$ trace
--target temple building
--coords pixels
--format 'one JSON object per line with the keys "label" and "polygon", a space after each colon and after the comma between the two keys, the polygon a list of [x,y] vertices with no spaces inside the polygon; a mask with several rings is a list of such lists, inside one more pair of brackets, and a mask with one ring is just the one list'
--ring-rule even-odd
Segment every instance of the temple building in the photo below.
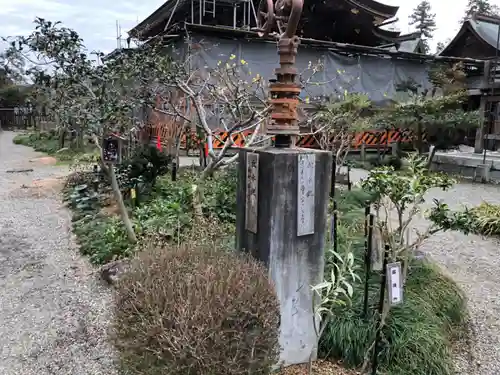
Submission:
{"label": "temple building", "polygon": [[500,18],[486,15],[475,14],[469,19],[465,21],[456,35],[438,55],[445,57],[451,56],[464,58],[484,60],[484,68],[468,77],[468,81],[470,99],[468,103],[473,103],[475,109],[479,108],[483,116],[483,126],[478,129],[475,138],[475,152],[480,154],[484,149],[493,150],[498,150],[500,146],[500,69],[498,65],[500,34]]}
{"label": "temple building", "polygon": [[[312,100],[322,100],[339,96],[347,91],[366,94],[375,105],[383,105],[392,99],[401,98],[401,88],[411,82],[417,83],[422,91],[433,88],[428,72],[436,62],[455,63],[462,62],[470,79],[470,89],[477,90],[482,76],[483,60],[444,55],[423,55],[423,45],[420,33],[403,34],[389,29],[397,20],[398,7],[385,5],[374,0],[339,0],[335,1],[313,0],[305,2],[297,32],[301,39],[296,65],[299,71],[305,70],[311,62],[321,62],[323,69],[313,78],[323,83],[315,86],[313,81],[302,90],[302,98],[306,97]],[[265,10],[266,0],[168,0],[129,32],[130,37],[147,43],[161,37],[163,41],[176,45],[176,51],[186,54],[194,46],[201,53],[197,54],[199,61],[191,60],[194,69],[213,67],[231,56],[247,61],[249,70],[269,79],[274,78],[274,71],[278,64],[276,40],[280,27],[275,25],[269,37],[259,37],[258,28]],[[474,110],[479,107],[479,100],[472,98],[469,107]],[[218,127],[219,119],[210,119],[210,126]]]}
{"label": "temple building", "polygon": [[[299,69],[305,69],[310,61],[321,61],[324,68],[320,80],[329,84],[312,87],[308,94],[312,97],[322,97],[334,95],[338,90],[365,93],[375,102],[394,97],[401,84],[408,81],[418,82],[423,89],[429,88],[428,66],[436,60],[435,56],[422,54],[422,45],[419,32],[405,35],[387,28],[396,21],[398,7],[385,5],[374,0],[342,0],[334,1],[313,0],[305,2],[297,33],[302,38],[296,63]],[[239,59],[247,61],[252,71],[257,72],[262,76],[272,78],[278,62],[275,34],[265,38],[259,37],[256,31],[265,1],[253,0],[168,0],[129,32],[130,37],[146,42],[161,36],[172,43],[178,43],[180,51],[187,38],[199,48],[203,49],[203,64],[211,66],[219,61],[221,56],[235,55]],[[440,57],[444,61],[457,61],[453,58]]]}
{"label": "temple building", "polygon": [[[373,46],[390,45],[398,47],[400,43],[417,39],[419,34],[402,35],[397,31],[387,30],[387,26],[397,21],[396,16],[399,7],[390,6],[371,0],[341,0],[336,2],[314,1],[305,2],[303,11],[297,34],[302,38],[351,44],[365,46]],[[132,36],[144,40],[161,34],[168,35],[184,30],[186,26],[207,26],[249,31],[257,27],[257,21],[260,11],[258,1],[240,0],[169,0],[128,33]]]}

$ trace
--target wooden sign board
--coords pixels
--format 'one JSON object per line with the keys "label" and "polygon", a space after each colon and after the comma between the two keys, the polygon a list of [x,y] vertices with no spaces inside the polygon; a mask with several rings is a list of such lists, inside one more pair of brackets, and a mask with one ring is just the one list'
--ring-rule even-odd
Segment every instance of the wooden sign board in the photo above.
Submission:
{"label": "wooden sign board", "polygon": [[302,236],[309,235],[314,233],[315,195],[315,171],[316,161],[315,154],[311,153],[307,154],[298,154],[298,181],[297,210],[297,236]]}
{"label": "wooden sign board", "polygon": [[382,271],[385,248],[381,233],[379,228],[375,225],[373,228],[372,237],[371,261],[371,269],[374,271]]}
{"label": "wooden sign board", "polygon": [[258,230],[258,195],[259,173],[259,154],[255,153],[248,153],[246,163],[246,194],[245,217],[245,229],[256,234]]}
{"label": "wooden sign board", "polygon": [[102,148],[103,150],[103,160],[105,163],[112,164],[118,163],[120,160],[120,143],[118,139],[110,137],[111,138],[108,138],[104,139]]}
{"label": "wooden sign board", "polygon": [[396,262],[388,264],[386,269],[387,275],[388,291],[389,303],[391,306],[398,305],[403,303],[403,290],[402,269],[401,262]]}

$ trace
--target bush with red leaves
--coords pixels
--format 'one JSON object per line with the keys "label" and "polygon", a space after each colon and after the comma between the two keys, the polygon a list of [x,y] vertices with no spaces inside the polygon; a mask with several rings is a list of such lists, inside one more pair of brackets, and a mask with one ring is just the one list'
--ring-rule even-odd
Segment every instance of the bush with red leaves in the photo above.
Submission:
{"label": "bush with red leaves", "polygon": [[272,366],[278,362],[279,306],[273,287],[267,277],[267,272],[259,263],[245,256],[203,247],[186,247],[144,250],[132,263],[129,272],[116,284],[115,301],[115,315],[112,335],[126,373],[140,375],[268,375]]}

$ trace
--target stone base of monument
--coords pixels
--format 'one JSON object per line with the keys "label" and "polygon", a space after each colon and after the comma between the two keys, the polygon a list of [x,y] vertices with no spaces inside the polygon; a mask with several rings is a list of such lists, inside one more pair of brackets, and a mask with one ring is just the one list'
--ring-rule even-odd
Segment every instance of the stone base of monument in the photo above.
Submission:
{"label": "stone base of monument", "polygon": [[267,148],[254,150],[241,150],[239,160],[239,173],[237,197],[237,226],[236,245],[239,250],[249,252],[267,266],[279,300],[281,316],[280,341],[281,348],[280,365],[307,363],[311,358],[316,359],[317,339],[314,323],[313,294],[311,287],[323,281],[325,233],[332,158],[329,152],[304,149],[291,149]]}

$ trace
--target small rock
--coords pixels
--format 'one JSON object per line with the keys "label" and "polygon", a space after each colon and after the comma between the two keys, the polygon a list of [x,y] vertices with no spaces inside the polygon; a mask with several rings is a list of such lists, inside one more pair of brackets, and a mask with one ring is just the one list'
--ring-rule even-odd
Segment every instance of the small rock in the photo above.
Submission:
{"label": "small rock", "polygon": [[122,260],[118,260],[108,263],[101,267],[100,271],[100,275],[102,279],[111,285],[115,285],[124,274],[128,271],[130,264],[129,260],[124,259]]}

